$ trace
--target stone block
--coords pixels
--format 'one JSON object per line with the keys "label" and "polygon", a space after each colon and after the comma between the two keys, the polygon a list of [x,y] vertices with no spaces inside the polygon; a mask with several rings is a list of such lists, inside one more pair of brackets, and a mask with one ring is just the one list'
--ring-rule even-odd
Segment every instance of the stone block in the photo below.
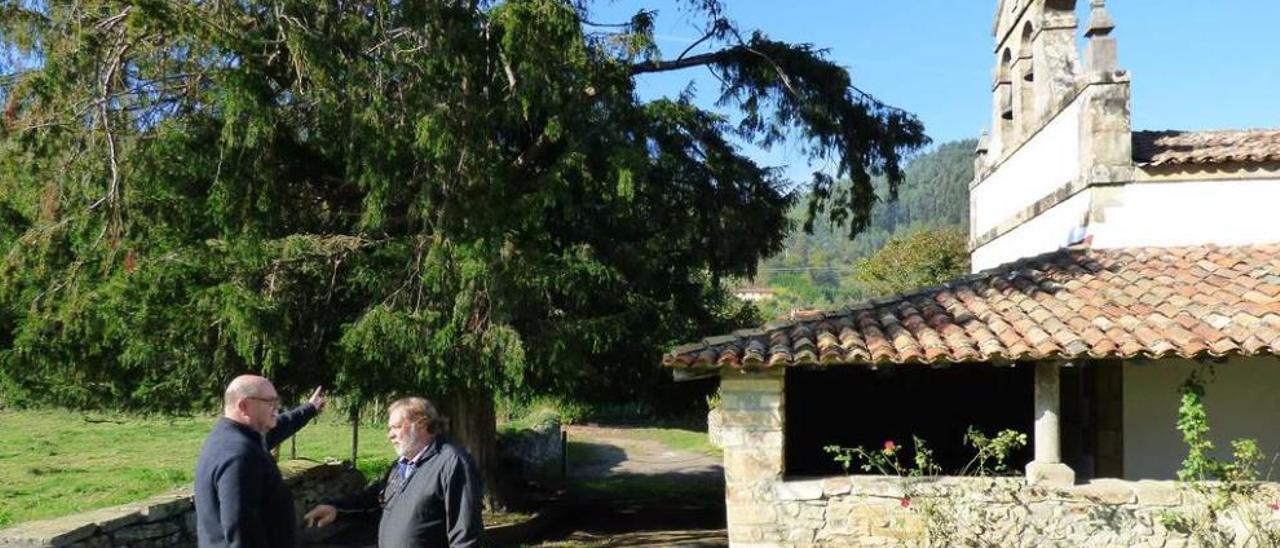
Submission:
{"label": "stone block", "polygon": [[857,529],[863,531],[871,531],[886,528],[890,522],[888,507],[880,505],[855,505],[849,513],[849,520],[852,526]]}
{"label": "stone block", "polygon": [[800,505],[799,519],[806,521],[826,522],[828,505],[824,504],[807,503]]}
{"label": "stone block", "polygon": [[141,508],[140,514],[144,521],[151,522],[164,520],[184,513],[195,511],[191,493],[174,492],[149,498],[138,504]]}
{"label": "stone block", "polygon": [[26,523],[0,532],[0,546],[65,546],[88,538],[96,533],[98,528],[95,523],[82,519],[78,516],[66,516],[68,517]]}
{"label": "stone block", "polygon": [[155,522],[135,525],[117,530],[112,535],[113,540],[118,544],[133,544],[140,541],[167,537],[176,533],[180,532],[181,528],[176,524],[169,522]]}
{"label": "stone block", "polygon": [[1073,494],[1084,497],[1090,501],[1110,505],[1117,505],[1128,504],[1136,501],[1131,482],[1115,479],[1096,479],[1085,485],[1076,486],[1070,489]]}
{"label": "stone block", "polygon": [[740,428],[744,428],[752,430],[781,431],[783,424],[781,409],[743,410],[738,410],[726,408],[722,412],[722,419],[725,432]]}
{"label": "stone block", "polygon": [[1061,463],[1045,463],[1032,461],[1026,465],[1026,475],[1027,483],[1031,485],[1039,485],[1051,487],[1067,487],[1074,484],[1075,476],[1074,471],[1066,465]]}
{"label": "stone block", "polygon": [[788,532],[785,540],[789,546],[804,545],[808,545],[814,543],[815,534],[815,530],[804,528],[798,528],[796,529],[792,529]]}
{"label": "stone block", "polygon": [[855,495],[866,495],[896,499],[905,496],[906,482],[911,481],[905,478],[882,476],[850,476],[851,488],[851,493]]}
{"label": "stone block", "polygon": [[[831,532],[842,534],[858,534],[866,532],[865,523],[854,523],[851,519],[857,509],[866,505],[861,502],[842,501],[838,501],[830,504],[827,508],[825,519]],[[858,526],[862,526],[861,530]]]}
{"label": "stone block", "polygon": [[764,525],[778,523],[778,510],[771,504],[763,503],[751,503],[749,504],[742,504],[727,508],[727,518],[729,522],[739,525]]}
{"label": "stone block", "polygon": [[750,410],[770,410],[779,409],[782,404],[782,394],[777,391],[733,391],[721,393],[722,409],[735,411]]}
{"label": "stone block", "polygon": [[754,491],[754,484],[748,483],[727,483],[725,487],[725,499],[727,503],[749,502],[762,499],[758,498]]}
{"label": "stone block", "polygon": [[740,526],[732,523],[727,529],[730,544],[735,546],[747,543],[758,542],[763,539],[763,533],[760,527],[756,526]]}
{"label": "stone block", "polygon": [[783,381],[781,375],[755,374],[747,374],[722,377],[720,387],[722,398],[726,393],[735,392],[750,392],[783,393]]}
{"label": "stone block", "polygon": [[133,505],[124,505],[85,512],[74,516],[87,522],[95,523],[98,527],[100,532],[110,532],[125,526],[141,521],[141,508]]}
{"label": "stone block", "polygon": [[851,489],[851,483],[848,477],[838,476],[821,480],[823,494],[828,497],[842,495],[850,493]]}
{"label": "stone block", "polygon": [[768,451],[726,450],[724,456],[724,464],[726,481],[733,482],[758,481],[772,481],[782,476],[782,455],[780,450]]}
{"label": "stone block", "polygon": [[760,429],[750,429],[734,428],[730,430],[722,431],[720,435],[720,447],[727,450],[732,449],[746,450],[763,449],[781,451],[784,443],[783,431],[772,428]]}
{"label": "stone block", "polygon": [[[96,535],[89,538],[66,546],[66,548],[112,548],[112,543],[109,536],[105,535]],[[0,543],[0,546],[8,546],[1,543]]]}
{"label": "stone block", "polygon": [[189,542],[185,543],[181,542],[182,539],[180,533],[173,533],[173,534],[157,538],[144,540],[128,545],[128,548],[173,548],[183,546],[194,546],[194,543]]}
{"label": "stone block", "polygon": [[792,501],[803,501],[814,500],[822,498],[824,494],[822,480],[797,480],[777,483],[775,487],[775,496],[777,500]]}
{"label": "stone block", "polygon": [[878,529],[874,528],[869,532],[873,536],[885,537],[894,539],[900,543],[923,540],[926,530],[924,517],[915,511],[903,510],[898,512],[893,512],[887,525]]}
{"label": "stone block", "polygon": [[1179,488],[1171,482],[1143,480],[1135,483],[1134,488],[1138,503],[1145,506],[1176,506],[1182,504],[1182,494]]}

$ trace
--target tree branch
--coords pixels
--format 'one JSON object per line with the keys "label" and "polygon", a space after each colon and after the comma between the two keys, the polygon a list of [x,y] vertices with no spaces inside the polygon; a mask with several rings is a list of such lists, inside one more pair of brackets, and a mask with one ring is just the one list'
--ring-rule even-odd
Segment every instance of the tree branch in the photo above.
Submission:
{"label": "tree branch", "polygon": [[737,46],[723,50],[695,55],[690,57],[668,61],[652,60],[633,64],[630,69],[631,75],[679,70],[692,67],[721,63],[735,55],[749,50],[743,46]]}

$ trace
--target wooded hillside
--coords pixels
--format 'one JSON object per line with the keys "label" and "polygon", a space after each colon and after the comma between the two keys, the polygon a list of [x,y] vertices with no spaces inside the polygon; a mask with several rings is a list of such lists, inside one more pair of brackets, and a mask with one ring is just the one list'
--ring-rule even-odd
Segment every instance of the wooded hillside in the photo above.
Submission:
{"label": "wooded hillside", "polygon": [[[797,309],[827,309],[872,296],[874,292],[855,278],[855,267],[859,260],[873,255],[894,236],[926,228],[951,228],[966,232],[968,223],[968,185],[972,178],[972,154],[977,141],[970,139],[942,144],[908,162],[897,201],[885,201],[884,183],[877,180],[876,185],[882,199],[873,209],[870,227],[851,241],[843,230],[831,227],[819,220],[812,235],[797,229],[786,239],[784,250],[763,262],[758,276],[752,285],[762,285],[773,289],[775,298],[760,303],[759,308],[770,319]],[[793,221],[799,223],[805,212],[802,199],[788,214]]]}

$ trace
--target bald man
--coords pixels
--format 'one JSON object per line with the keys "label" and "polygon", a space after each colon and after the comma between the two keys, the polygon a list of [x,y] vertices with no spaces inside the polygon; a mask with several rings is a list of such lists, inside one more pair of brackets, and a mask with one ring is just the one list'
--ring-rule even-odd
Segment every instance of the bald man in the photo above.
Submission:
{"label": "bald man", "polygon": [[279,397],[269,379],[254,375],[241,375],[229,384],[224,395],[224,413],[205,440],[195,471],[195,500],[198,547],[296,547],[294,501],[269,451],[303,427],[324,408],[326,400],[321,388],[317,388],[307,403],[277,416]]}

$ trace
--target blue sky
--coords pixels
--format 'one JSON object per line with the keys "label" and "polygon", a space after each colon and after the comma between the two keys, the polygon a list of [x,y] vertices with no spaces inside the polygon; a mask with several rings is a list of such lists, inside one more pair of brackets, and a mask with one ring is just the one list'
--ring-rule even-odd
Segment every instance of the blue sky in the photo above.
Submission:
{"label": "blue sky", "polygon": [[[743,31],[760,28],[773,39],[809,43],[829,49],[829,57],[850,69],[856,86],[889,103],[918,114],[936,143],[975,136],[990,123],[990,75],[994,60],[991,26],[996,0],[736,0],[724,0],[729,13]],[[1280,126],[1280,0],[1111,0],[1107,6],[1116,24],[1120,66],[1132,74],[1133,129],[1218,129]],[[672,0],[619,1],[597,6],[597,19],[619,21],[643,6],[659,8],[658,41],[666,57],[673,58],[700,34]],[[699,70],[645,77],[638,88],[643,97],[674,94],[693,79],[709,98],[717,83]],[[769,165],[786,165],[792,178],[806,179],[811,169],[799,154],[780,150],[751,153]],[[1082,30],[1088,18],[1088,0],[1077,1]]]}

